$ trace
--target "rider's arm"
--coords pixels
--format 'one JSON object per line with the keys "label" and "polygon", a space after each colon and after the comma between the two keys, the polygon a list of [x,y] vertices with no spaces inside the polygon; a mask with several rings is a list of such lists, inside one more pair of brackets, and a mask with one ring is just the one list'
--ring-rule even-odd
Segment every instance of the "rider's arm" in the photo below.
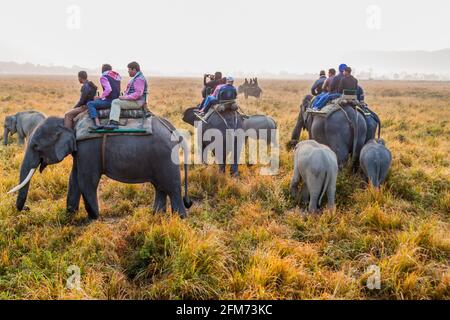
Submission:
{"label": "rider's arm", "polygon": [[134,101],[138,100],[142,97],[144,93],[145,83],[143,79],[138,78],[138,79],[135,80],[134,85],[135,92],[131,94],[126,94],[123,96],[123,100],[129,100]]}
{"label": "rider's arm", "polygon": [[112,89],[108,80],[106,77],[102,76],[100,80],[100,82],[104,90],[100,98],[103,100],[104,99],[112,92]]}
{"label": "rider's arm", "polygon": [[90,92],[90,89],[88,84],[86,83],[87,84],[83,84],[81,91],[81,95],[79,100],[77,104],[76,104],[74,108],[77,108],[87,104],[88,96]]}

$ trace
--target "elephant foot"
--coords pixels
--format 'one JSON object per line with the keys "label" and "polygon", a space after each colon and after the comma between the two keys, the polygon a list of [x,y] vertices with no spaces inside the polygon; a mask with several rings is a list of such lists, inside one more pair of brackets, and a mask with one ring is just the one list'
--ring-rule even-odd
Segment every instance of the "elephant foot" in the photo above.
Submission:
{"label": "elephant foot", "polygon": [[99,215],[88,215],[88,220],[89,222],[93,222],[99,219]]}
{"label": "elephant foot", "polygon": [[239,172],[231,172],[230,174],[232,178],[239,178],[240,176]]}
{"label": "elephant foot", "polygon": [[288,150],[291,150],[295,148],[299,142],[299,140],[292,140],[288,142],[286,146]]}

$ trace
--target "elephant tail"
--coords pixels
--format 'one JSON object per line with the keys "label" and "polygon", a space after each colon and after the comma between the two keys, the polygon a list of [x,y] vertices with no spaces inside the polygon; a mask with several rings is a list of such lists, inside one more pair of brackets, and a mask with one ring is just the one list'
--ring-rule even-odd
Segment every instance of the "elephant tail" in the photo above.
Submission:
{"label": "elephant tail", "polygon": [[320,196],[318,203],[319,207],[321,205],[323,198],[325,194],[328,189],[329,184],[331,183],[331,179],[330,175],[328,171],[325,171],[325,176],[323,180],[322,188]]}
{"label": "elephant tail", "polygon": [[184,158],[184,174],[185,176],[184,195],[183,199],[184,205],[187,209],[191,208],[193,203],[192,202],[189,197],[188,186],[188,180],[189,160],[189,148],[186,141],[182,136],[181,138],[181,142],[183,150]]}

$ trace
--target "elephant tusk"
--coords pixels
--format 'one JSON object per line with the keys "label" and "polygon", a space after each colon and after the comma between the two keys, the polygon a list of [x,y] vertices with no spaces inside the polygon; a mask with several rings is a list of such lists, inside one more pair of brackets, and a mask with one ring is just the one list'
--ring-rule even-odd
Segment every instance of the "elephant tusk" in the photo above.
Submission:
{"label": "elephant tusk", "polygon": [[18,191],[23,188],[23,187],[29,183],[33,176],[36,170],[37,169],[31,169],[29,173],[23,182],[8,192],[8,194],[14,193]]}

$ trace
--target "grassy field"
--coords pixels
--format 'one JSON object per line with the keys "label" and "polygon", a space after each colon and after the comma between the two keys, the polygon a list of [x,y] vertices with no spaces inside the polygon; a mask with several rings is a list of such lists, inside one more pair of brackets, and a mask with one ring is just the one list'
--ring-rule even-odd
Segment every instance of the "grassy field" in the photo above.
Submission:
{"label": "grassy field", "polygon": [[[336,212],[304,217],[289,196],[289,185],[293,168],[293,154],[285,148],[296,120],[300,100],[308,92],[309,82],[260,80],[264,93],[263,100],[239,100],[247,114],[265,113],[273,117],[279,122],[281,142],[280,174],[274,177],[260,176],[257,167],[242,167],[240,179],[219,175],[217,166],[195,166],[190,171],[190,193],[196,202],[185,221],[169,214],[152,214],[154,190],[150,185],[124,185],[103,177],[100,188],[101,220],[88,224],[84,208],[72,219],[65,214],[65,201],[71,158],[36,175],[32,181],[27,205],[31,208],[29,212],[16,212],[14,196],[6,195],[6,191],[17,184],[23,149],[14,142],[8,147],[0,146],[0,299],[329,299],[450,299],[450,157],[450,87],[448,83],[364,82],[367,103],[380,115],[384,125],[382,135],[393,154],[393,165],[387,182],[381,191],[366,188],[362,178],[345,170],[339,174]],[[61,115],[77,101],[80,87],[74,77],[0,77],[0,117],[33,108],[49,115]],[[183,109],[198,102],[202,79],[151,79],[150,104],[152,111],[169,119],[178,128],[191,129],[180,120]],[[66,289],[67,271],[73,264],[81,269],[81,290]],[[381,289],[371,291],[366,285],[370,266],[379,266],[381,273]]]}

